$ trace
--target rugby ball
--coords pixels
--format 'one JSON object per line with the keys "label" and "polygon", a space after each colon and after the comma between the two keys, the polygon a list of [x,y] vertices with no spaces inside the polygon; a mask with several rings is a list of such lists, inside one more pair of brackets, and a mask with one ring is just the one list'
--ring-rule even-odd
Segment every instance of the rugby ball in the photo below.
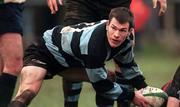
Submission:
{"label": "rugby ball", "polygon": [[167,93],[162,90],[159,88],[147,86],[146,88],[142,89],[141,94],[142,92],[143,96],[145,96],[148,101],[149,101],[151,105],[148,106],[151,107],[161,107],[165,101],[166,101],[168,97]]}

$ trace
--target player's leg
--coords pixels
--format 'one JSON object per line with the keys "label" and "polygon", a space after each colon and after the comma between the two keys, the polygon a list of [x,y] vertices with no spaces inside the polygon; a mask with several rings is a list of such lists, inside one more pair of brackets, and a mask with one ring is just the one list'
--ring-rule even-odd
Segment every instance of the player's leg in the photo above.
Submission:
{"label": "player's leg", "polygon": [[0,47],[1,53],[3,60],[4,65],[2,75],[1,73],[0,80],[0,101],[2,102],[1,105],[0,103],[1,107],[7,107],[7,105],[10,101],[13,94],[13,93],[15,86],[17,77],[21,69],[22,65],[23,50],[22,45],[22,39],[20,34],[16,33],[7,33],[2,35],[0,39]]}
{"label": "player's leg", "polygon": [[22,38],[20,34],[18,33],[7,33],[3,34],[0,38],[0,47],[1,55],[3,59],[4,66],[3,69],[3,73],[11,74],[12,75],[16,76],[18,75],[20,70],[21,70],[23,61],[22,62],[23,56],[23,49]]}
{"label": "player's leg", "polygon": [[97,10],[95,9],[97,9],[95,5],[93,5],[97,3],[96,2],[89,0],[83,1],[85,0],[69,0],[65,2],[65,10],[64,21],[64,25],[72,25],[84,22],[95,22],[100,20],[98,17],[97,19],[98,15],[96,12]]}
{"label": "player's leg", "polygon": [[68,69],[64,71],[59,73],[59,76],[60,74],[63,78],[63,84],[64,100],[65,100],[64,105],[66,107],[78,107],[78,101],[82,87],[82,82],[78,82],[81,81],[89,81],[86,73],[84,69],[82,68],[71,68],[73,69]]}
{"label": "player's leg", "polygon": [[85,71],[84,68],[71,68],[59,73],[59,75],[63,77],[63,84],[64,100],[65,100],[64,105],[66,107],[78,107],[78,101],[82,87],[82,82],[78,82],[81,81],[89,81],[89,80]]}
{"label": "player's leg", "polygon": [[3,65],[0,77],[0,107],[7,107],[7,104],[10,102],[13,92],[16,82],[16,77],[21,69],[22,63],[23,50],[22,45],[22,36],[21,38],[22,32],[22,16],[23,4],[9,3],[7,4],[0,4],[0,16],[1,20],[0,21],[0,52],[3,63]]}
{"label": "player's leg", "polygon": [[168,107],[179,107],[180,105],[180,92],[179,94],[180,90],[180,66],[179,66],[174,75],[173,80],[169,82],[163,87],[164,89],[164,91],[166,91],[169,97],[168,99],[167,106]]}
{"label": "player's leg", "polygon": [[[89,0],[88,1],[82,0],[67,0],[65,6],[66,4],[65,11],[64,24],[67,25],[71,25],[83,22],[93,22],[92,20],[96,21],[95,20],[96,16],[93,16],[93,13],[96,11],[91,12],[89,8],[93,7],[93,5],[89,4],[88,4]],[[82,82],[73,82],[67,81],[67,80],[63,78],[63,85],[64,99],[64,103],[65,107],[78,107],[78,102],[81,90],[82,90]],[[89,5],[89,7],[85,7],[88,6]],[[74,10],[73,12],[71,11]]]}
{"label": "player's leg", "polygon": [[81,90],[82,90],[82,82],[70,82],[63,78],[63,85],[64,99],[64,107],[78,107],[78,102]]}
{"label": "player's leg", "polygon": [[174,97],[179,98],[179,96],[178,92],[180,89],[180,66],[179,66],[174,75],[172,82],[169,86],[168,88],[167,86],[167,90],[165,90],[169,96],[170,96]]}
{"label": "player's leg", "polygon": [[[178,91],[179,93],[180,87],[180,66],[179,66],[174,75],[173,80],[171,80],[165,84],[162,88],[166,93],[167,91],[168,96],[169,94],[168,103],[167,101],[164,105],[163,103],[163,107],[167,107],[165,106],[169,107],[173,106],[173,107],[179,103],[176,103],[180,100],[180,97]],[[178,99],[179,97],[179,100]]]}
{"label": "player's leg", "polygon": [[18,93],[17,92],[16,96],[10,104],[9,107],[24,107],[28,106],[32,99],[36,96],[39,91],[42,84],[44,78],[46,74],[46,70],[43,68],[35,66],[26,66],[25,68],[24,66],[21,72],[20,79],[20,83]]}

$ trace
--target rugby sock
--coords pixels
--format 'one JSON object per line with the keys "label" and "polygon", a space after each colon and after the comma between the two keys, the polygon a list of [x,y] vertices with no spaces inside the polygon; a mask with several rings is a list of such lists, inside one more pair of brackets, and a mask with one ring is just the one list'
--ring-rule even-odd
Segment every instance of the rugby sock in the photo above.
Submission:
{"label": "rugby sock", "polygon": [[65,101],[65,106],[63,107],[78,107],[78,101],[75,102],[71,102]]}
{"label": "rugby sock", "polygon": [[17,77],[10,74],[4,73],[3,72],[0,76],[0,107],[7,107],[11,100],[13,93],[16,83]]}
{"label": "rugby sock", "polygon": [[82,83],[81,82],[79,83],[74,83],[62,81],[65,83],[63,83],[64,87],[63,86],[64,90],[64,96],[65,98],[64,107],[78,107],[78,101],[80,93],[82,88],[80,87],[82,87]]}

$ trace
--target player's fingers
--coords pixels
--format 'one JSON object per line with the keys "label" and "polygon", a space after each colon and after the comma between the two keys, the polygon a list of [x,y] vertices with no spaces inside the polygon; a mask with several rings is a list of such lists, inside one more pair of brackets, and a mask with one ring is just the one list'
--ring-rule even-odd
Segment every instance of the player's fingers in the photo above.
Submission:
{"label": "player's fingers", "polygon": [[48,6],[51,12],[51,14],[54,14],[55,12],[54,7],[51,0],[47,0]]}
{"label": "player's fingers", "polygon": [[148,106],[153,107],[151,103],[147,100],[144,102],[146,106],[150,105]]}
{"label": "player's fingers", "polygon": [[154,105],[152,104],[148,104],[148,107],[154,107]]}
{"label": "player's fingers", "polygon": [[142,102],[142,107],[148,107],[148,106],[147,102]]}
{"label": "player's fingers", "polygon": [[143,97],[142,103],[143,107],[148,107],[146,106],[151,105],[147,98],[145,97]]}
{"label": "player's fingers", "polygon": [[53,7],[55,12],[58,11],[58,5],[56,0],[51,0],[52,2]]}
{"label": "player's fingers", "polygon": [[163,15],[165,13],[167,9],[167,4],[166,0],[160,0],[160,6],[159,15]]}
{"label": "player's fingers", "polygon": [[62,5],[63,5],[63,0],[59,0],[59,4]]}
{"label": "player's fingers", "polygon": [[153,8],[156,8],[157,6],[157,1],[159,0],[152,0],[153,4]]}

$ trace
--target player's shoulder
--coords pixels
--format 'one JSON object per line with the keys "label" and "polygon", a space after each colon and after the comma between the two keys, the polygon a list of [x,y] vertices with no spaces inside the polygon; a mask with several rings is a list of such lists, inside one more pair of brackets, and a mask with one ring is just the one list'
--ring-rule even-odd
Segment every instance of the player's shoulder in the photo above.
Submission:
{"label": "player's shoulder", "polygon": [[96,29],[96,27],[105,23],[106,23],[107,20],[100,20],[102,21],[93,22],[87,23],[89,22],[83,22],[78,24],[66,26],[62,28],[64,29],[61,30],[62,33],[67,32],[78,32],[92,30]]}
{"label": "player's shoulder", "polygon": [[93,27],[100,25],[108,21],[106,20],[99,20],[101,21],[91,22],[83,22],[75,25],[71,25],[70,27],[75,28],[79,28],[80,29],[84,28]]}

